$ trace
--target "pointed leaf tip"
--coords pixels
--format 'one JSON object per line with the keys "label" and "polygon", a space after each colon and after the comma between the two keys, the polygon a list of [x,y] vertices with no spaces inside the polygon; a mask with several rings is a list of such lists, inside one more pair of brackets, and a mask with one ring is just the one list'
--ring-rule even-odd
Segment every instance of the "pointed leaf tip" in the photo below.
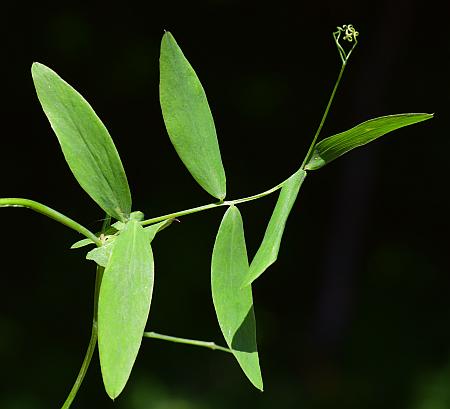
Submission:
{"label": "pointed leaf tip", "polygon": [[213,302],[220,327],[227,344],[247,377],[256,388],[263,390],[263,383],[259,363],[256,339],[256,326],[251,287],[240,288],[241,283],[248,270],[248,263],[242,219],[238,207],[230,206],[223,218],[216,239],[213,251],[211,267],[211,281]]}
{"label": "pointed leaf tip", "polygon": [[101,368],[104,385],[109,396],[113,399],[117,397],[124,388],[130,375],[140,347],[151,304],[154,276],[153,257],[149,241],[148,234],[137,221],[131,220],[125,226],[121,233],[114,241],[111,255],[107,263],[100,288],[98,310],[98,342]]}
{"label": "pointed leaf tip", "polygon": [[295,202],[301,186],[306,176],[306,172],[300,169],[288,179],[284,183],[279,195],[277,202],[265,232],[262,242],[256,254],[251,263],[249,270],[242,283],[242,287],[248,286],[253,282],[271,265],[275,262],[278,256],[280,245],[288,217]]}
{"label": "pointed leaf tip", "polygon": [[366,121],[346,131],[324,139],[316,144],[311,158],[304,168],[307,170],[315,170],[319,169],[335,159],[357,147],[364,145],[388,133],[400,128],[430,119],[434,116],[433,114],[419,113],[408,113],[404,114],[390,115],[377,118]]}
{"label": "pointed leaf tip", "polygon": [[160,103],[165,124],[171,141],[180,158],[196,181],[210,194],[220,200],[224,200],[226,193],[226,179],[217,138],[214,122],[204,90],[197,75],[170,32],[166,32],[163,36],[161,44],[160,67]]}
{"label": "pointed leaf tip", "polygon": [[87,101],[71,86],[52,70],[41,63],[34,62],[31,68],[32,76],[38,98],[47,117],[59,141],[65,158],[73,174],[80,185],[105,212],[116,219],[126,221],[131,209],[131,197],[125,172],[116,148],[106,128]]}

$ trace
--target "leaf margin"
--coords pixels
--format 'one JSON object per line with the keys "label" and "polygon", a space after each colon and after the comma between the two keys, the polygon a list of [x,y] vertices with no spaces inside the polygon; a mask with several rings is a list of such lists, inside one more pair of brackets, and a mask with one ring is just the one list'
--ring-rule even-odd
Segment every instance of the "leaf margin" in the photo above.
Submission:
{"label": "leaf margin", "polygon": [[[263,383],[259,361],[256,337],[256,323],[251,286],[240,288],[241,279],[235,281],[231,279],[225,284],[231,284],[227,296],[223,297],[223,294],[219,294],[222,277],[226,279],[227,275],[220,275],[220,271],[224,268],[222,262],[227,259],[221,254],[222,246],[234,253],[237,252],[239,257],[230,257],[228,261],[240,258],[239,262],[244,269],[248,270],[248,262],[242,218],[238,209],[234,204],[228,207],[223,217],[217,233],[212,254],[211,267],[211,289],[214,307],[221,331],[229,348],[249,381],[259,390],[263,392]],[[250,333],[251,338],[249,341],[254,351],[248,352],[237,350],[233,343],[239,331],[246,334]],[[238,327],[233,329],[237,324],[228,316],[230,312],[239,316],[238,321],[242,321]],[[227,243],[226,229],[232,229],[231,241]],[[231,311],[232,307],[238,307],[241,311]],[[222,306],[222,299],[226,301]],[[225,269],[228,263],[225,261]],[[234,248],[236,241],[238,245]]]}
{"label": "leaf margin", "polygon": [[[341,156],[356,148],[363,146],[395,130],[433,118],[435,114],[421,113],[404,113],[402,114],[388,115],[370,119],[359,124],[347,130],[321,140],[314,147],[313,152],[308,162],[303,169],[307,170],[317,170]],[[345,147],[342,144],[339,153],[331,154],[327,160],[323,156],[328,153],[326,151],[336,147],[338,143],[345,143],[349,144],[349,141],[344,139],[348,135],[354,133],[363,128],[374,123],[399,118],[397,119],[410,118],[408,117],[416,118],[416,119],[400,125],[399,126],[393,125],[386,131],[375,132],[376,136],[371,137],[364,141],[357,142]],[[375,129],[370,128],[365,130],[365,133],[374,131]],[[360,133],[353,137],[355,140],[360,134]]]}

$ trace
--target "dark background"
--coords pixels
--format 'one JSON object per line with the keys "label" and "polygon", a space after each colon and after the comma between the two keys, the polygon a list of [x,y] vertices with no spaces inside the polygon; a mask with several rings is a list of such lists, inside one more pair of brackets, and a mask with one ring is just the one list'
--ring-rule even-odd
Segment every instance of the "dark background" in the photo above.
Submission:
{"label": "dark background", "polygon": [[[327,2],[281,2],[259,3],[217,0],[179,3],[113,3],[3,4],[2,78],[1,197],[24,197],[43,202],[96,231],[103,213],[74,181],[36,98],[29,69],[34,60],[50,66],[85,96],[107,126],[120,152],[132,191],[135,210],[142,210],[150,217],[213,201],[192,179],[175,154],[165,131],[158,101],[158,49],[164,28],[172,32],[203,82],[216,123],[228,184],[228,198],[238,198],[260,192],[282,181],[299,167],[320,118],[341,64],[331,34],[337,25],[353,23],[360,33],[359,44],[352,57],[322,136],[330,136],[369,118],[401,112],[435,112],[435,119],[400,130],[309,175],[291,214],[277,262],[253,285],[260,355],[266,392],[254,391],[233,358],[223,353],[145,339],[128,386],[113,404],[104,391],[96,356],[73,407],[133,409],[272,408],[336,409],[369,408],[430,409],[450,408],[450,280],[448,274],[448,217],[449,41],[447,13],[429,1]],[[85,261],[83,250],[68,250],[80,236],[56,223],[25,209],[1,209],[0,378],[0,408],[5,409],[59,408],[73,384],[89,340],[95,264]],[[224,208],[185,217],[155,240],[156,280],[148,330],[224,343],[215,318],[209,288],[209,264],[213,242]],[[255,253],[277,197],[273,196],[241,206],[250,257]]]}

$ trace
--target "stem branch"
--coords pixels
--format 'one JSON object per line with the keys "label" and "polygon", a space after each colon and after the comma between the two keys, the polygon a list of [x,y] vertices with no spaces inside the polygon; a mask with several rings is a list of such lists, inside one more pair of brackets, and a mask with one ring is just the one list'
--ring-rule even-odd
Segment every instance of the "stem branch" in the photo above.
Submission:
{"label": "stem branch", "polygon": [[[91,336],[85,356],[82,365],[72,388],[61,409],[69,409],[83,381],[89,367],[97,343],[98,335],[98,302],[101,283],[103,277],[104,269],[102,266],[97,266],[95,282],[93,313]],[[101,232],[104,233],[109,228],[111,220],[110,216],[106,215],[103,224]]]}
{"label": "stem branch", "polygon": [[232,353],[232,350],[215,344],[214,342],[202,341],[190,339],[175,337],[161,334],[154,332],[144,332],[143,337],[163,340],[177,343],[181,343],[195,346],[204,347],[214,350],[217,350],[225,352]]}
{"label": "stem branch", "polygon": [[347,61],[345,60],[342,65],[337,79],[325,110],[319,125],[305,157],[301,166],[302,169],[308,162],[313,152],[314,147],[322,129],[329,112],[331,106],[336,92],[338,88],[340,82],[346,66]]}
{"label": "stem branch", "polygon": [[61,213],[46,206],[38,202],[32,200],[20,198],[0,198],[0,207],[19,207],[28,208],[44,215],[74,230],[88,238],[92,240],[97,246],[101,246],[103,244],[98,237],[93,233],[83,226],[66,216]]}
{"label": "stem branch", "polygon": [[98,333],[98,326],[97,322],[98,314],[98,296],[104,268],[99,266],[97,268],[95,284],[94,301],[94,305],[93,320],[90,340],[87,349],[83,362],[73,386],[61,409],[69,409],[72,403],[75,398],[80,387],[83,381],[88,369],[97,343]]}
{"label": "stem branch", "polygon": [[172,213],[145,220],[140,223],[144,226],[160,222],[165,220],[172,219],[182,216],[218,207],[222,206],[226,203],[222,201],[221,202],[213,203],[192,208]]}
{"label": "stem branch", "polygon": [[226,201],[222,201],[196,207],[172,213],[149,219],[143,221],[140,223],[144,226],[156,223],[164,220],[171,219],[207,210],[218,207],[225,206],[229,206],[250,201],[255,200],[268,195],[280,189],[286,181],[287,179],[274,187],[258,194],[243,198],[232,200]]}

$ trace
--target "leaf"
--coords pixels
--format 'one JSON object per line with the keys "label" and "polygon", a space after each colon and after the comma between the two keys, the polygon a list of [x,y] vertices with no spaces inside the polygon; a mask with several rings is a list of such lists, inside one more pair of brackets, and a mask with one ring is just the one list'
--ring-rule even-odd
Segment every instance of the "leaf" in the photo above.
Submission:
{"label": "leaf", "polygon": [[68,165],[80,185],[105,212],[116,219],[124,221],[128,218],[131,208],[131,197],[127,180],[119,155],[107,130],[87,101],[73,88],[49,68],[39,63],[33,63],[32,68],[32,76],[39,100],[46,115],[57,137]]}
{"label": "leaf", "polygon": [[93,249],[86,254],[86,259],[94,261],[101,267],[106,267],[111,256],[115,241],[117,237],[111,237],[105,244],[100,247],[97,247]]}
{"label": "leaf", "polygon": [[135,211],[130,213],[129,217],[131,220],[142,221],[144,220],[144,213],[141,211]]}
{"label": "leaf", "polygon": [[195,72],[179,47],[171,33],[166,32],[162,39],[160,61],[160,101],[165,124],[172,143],[182,161],[196,181],[211,195],[222,200],[226,194],[226,180],[213,119],[204,90]]}
{"label": "leaf", "polygon": [[153,241],[154,238],[156,234],[166,228],[172,224],[174,219],[169,219],[149,226],[144,229],[147,234],[147,237],[150,242]]}
{"label": "leaf", "polygon": [[[71,249],[75,249],[84,247],[88,245],[95,244],[95,242],[90,239],[86,238],[87,239],[82,239],[72,244],[73,245],[69,248]],[[100,238],[103,233],[103,236],[111,236],[115,235],[118,231],[114,226],[109,226],[104,233],[100,232],[95,233],[96,236]],[[120,222],[116,222],[115,224],[120,223],[125,227],[125,223]]]}
{"label": "leaf", "polygon": [[94,244],[96,243],[92,240],[87,238],[83,239],[82,239],[76,242],[71,245],[70,249],[75,249],[87,246],[88,245]]}
{"label": "leaf", "polygon": [[115,241],[111,257],[105,269],[99,295],[98,316],[98,341],[101,367],[104,385],[109,396],[113,399],[121,393],[129,377],[141,344],[143,334],[149,312],[152,294],[154,278],[154,270],[152,250],[145,229],[136,221],[131,219]]}
{"label": "leaf", "polygon": [[[86,259],[94,261],[99,265],[105,268],[111,256],[114,246],[115,241],[117,237],[115,236],[110,236],[102,247],[97,247],[90,251],[86,255]],[[155,224],[145,228],[144,229],[148,242],[151,243],[157,233],[165,228],[172,223],[172,218]],[[123,230],[128,224],[123,224],[123,227],[119,230]]]}
{"label": "leaf", "polygon": [[228,346],[232,351],[242,369],[250,381],[258,389],[263,390],[263,383],[259,363],[256,340],[256,329],[251,286],[241,288],[241,283],[249,268],[242,220],[239,210],[235,206],[231,206],[225,214],[219,228],[214,247],[212,257],[211,277],[213,301],[220,327]]}
{"label": "leaf", "polygon": [[285,227],[289,215],[298,194],[300,188],[306,176],[306,172],[300,169],[285,182],[281,190],[274,210],[271,217],[261,244],[254,258],[251,263],[248,273],[243,281],[243,286],[249,285],[257,278],[272,264],[276,261]]}
{"label": "leaf", "polygon": [[[131,220],[141,221],[144,219],[144,215],[143,212],[139,211],[135,211],[130,213],[129,218]],[[111,225],[111,227],[118,231],[120,231],[124,229],[126,223],[125,223],[121,221],[117,221]]]}
{"label": "leaf", "polygon": [[123,230],[126,224],[127,223],[120,221],[118,221],[114,223],[110,226],[112,227],[118,231],[119,231]]}
{"label": "leaf", "polygon": [[372,119],[362,123],[351,129],[324,139],[316,144],[311,158],[305,167],[306,170],[315,170],[320,168],[342,155],[355,148],[366,144],[394,130],[426,120],[432,118],[434,114],[418,113],[410,113],[406,114],[391,115]]}

